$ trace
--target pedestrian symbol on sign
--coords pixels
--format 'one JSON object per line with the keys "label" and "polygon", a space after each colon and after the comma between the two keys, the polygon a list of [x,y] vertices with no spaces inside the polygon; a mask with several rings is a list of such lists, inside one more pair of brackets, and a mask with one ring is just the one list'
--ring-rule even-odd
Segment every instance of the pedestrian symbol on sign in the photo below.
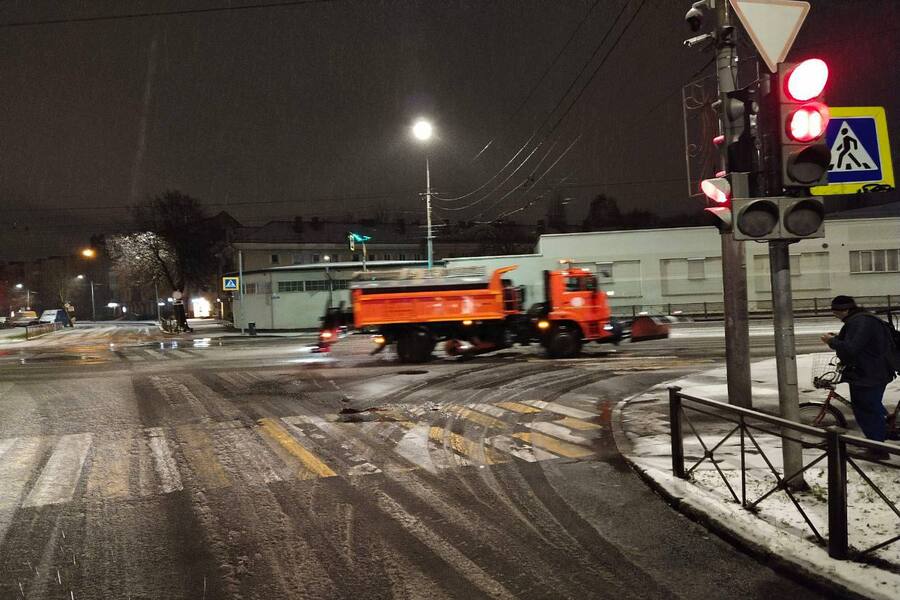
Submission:
{"label": "pedestrian symbol on sign", "polygon": [[871,157],[848,122],[844,121],[840,126],[839,133],[835,138],[831,148],[832,161],[829,167],[829,171],[864,171],[877,169],[877,165]]}
{"label": "pedestrian symbol on sign", "polygon": [[238,291],[239,287],[239,277],[231,276],[224,276],[222,279],[222,291]]}

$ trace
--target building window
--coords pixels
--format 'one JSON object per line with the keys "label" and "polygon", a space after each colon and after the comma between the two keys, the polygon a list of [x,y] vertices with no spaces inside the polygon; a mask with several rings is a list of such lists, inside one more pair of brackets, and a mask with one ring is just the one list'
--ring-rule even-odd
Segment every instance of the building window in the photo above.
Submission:
{"label": "building window", "polygon": [[387,253],[385,253],[383,259],[383,260],[388,261],[386,260],[391,260],[391,254]]}
{"label": "building window", "polygon": [[324,291],[328,290],[328,280],[309,280],[304,282],[305,284],[305,291],[309,292],[316,291]]}
{"label": "building window", "polygon": [[883,249],[885,250],[850,251],[850,273],[858,273],[900,272],[900,250],[896,249]]}
{"label": "building window", "polygon": [[257,283],[245,283],[244,286],[244,294],[258,294],[258,288]]}
{"label": "building window", "polygon": [[613,273],[613,263],[609,262],[605,262],[601,263],[596,263],[596,273],[598,280],[602,283],[606,284],[614,282]]}
{"label": "building window", "polygon": [[319,254],[313,254],[312,257],[312,263],[319,263],[321,258]]}
{"label": "building window", "polygon": [[404,253],[400,253],[398,256],[398,260],[406,260],[406,256]]}
{"label": "building window", "polygon": [[706,261],[705,258],[687,258],[687,276],[688,280],[702,280],[706,279],[705,266]]}
{"label": "building window", "polygon": [[349,289],[349,280],[336,279],[332,281],[332,290]]}
{"label": "building window", "polygon": [[303,258],[302,254],[293,254],[292,257],[292,263],[295,264],[303,264]]}
{"label": "building window", "polygon": [[278,254],[271,254],[270,256],[270,260],[271,264],[279,264],[280,262],[280,258]]}
{"label": "building window", "polygon": [[378,260],[378,256],[376,253],[372,253],[368,255],[368,260],[373,261],[374,261]]}
{"label": "building window", "polygon": [[277,287],[279,293],[286,292],[302,292],[304,289],[304,281],[279,281]]}

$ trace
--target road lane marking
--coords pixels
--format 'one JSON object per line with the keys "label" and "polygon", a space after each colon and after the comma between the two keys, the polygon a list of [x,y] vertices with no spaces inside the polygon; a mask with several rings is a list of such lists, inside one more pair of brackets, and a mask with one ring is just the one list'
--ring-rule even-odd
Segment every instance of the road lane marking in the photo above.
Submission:
{"label": "road lane marking", "polygon": [[585,448],[564,442],[538,432],[516,432],[513,437],[528,443],[537,448],[541,448],[559,456],[570,458],[584,458],[594,454],[592,451]]}
{"label": "road lane marking", "polygon": [[165,356],[164,358],[161,353],[157,350],[152,350],[147,349],[143,350],[143,352],[148,355],[152,358],[156,360],[165,360]]}
{"label": "road lane marking", "polygon": [[429,438],[440,445],[452,450],[458,455],[472,461],[476,464],[497,464],[509,462],[509,458],[502,455],[489,446],[469,439],[464,436],[437,426],[431,426],[429,433]]}
{"label": "road lane marking", "polygon": [[545,411],[566,416],[570,416],[579,419],[590,419],[598,416],[597,414],[564,405],[554,402],[549,402],[537,400],[529,400],[524,403]]}
{"label": "road lane marking", "polygon": [[[294,437],[300,440],[324,439],[327,434],[335,443],[329,446],[328,460],[333,464],[339,465],[344,473],[351,476],[381,473],[382,469],[373,462],[376,458],[376,451],[372,446],[357,439],[355,433],[359,431],[357,423],[343,423],[331,422],[321,417],[308,415],[291,416],[280,419],[288,426]],[[392,464],[392,471],[401,469],[406,465]]]}
{"label": "road lane marking", "polygon": [[187,352],[180,350],[169,350],[168,353],[177,356],[181,358],[195,358],[195,356]]}
{"label": "road lane marking", "polygon": [[23,507],[35,507],[62,503],[70,501],[80,480],[83,467],[92,443],[92,435],[87,433],[62,436],[58,442],[50,458],[44,467],[38,480],[23,504]]}
{"label": "road lane marking", "polygon": [[261,485],[284,480],[273,468],[272,463],[276,460],[264,446],[261,440],[239,421],[230,421],[218,424],[215,436],[219,453],[225,455],[234,463],[239,475],[252,484]]}
{"label": "road lane marking", "polygon": [[496,405],[501,407],[518,413],[525,414],[529,414],[538,413],[542,410],[531,406],[530,406],[516,402],[501,402],[496,404]]}
{"label": "road lane marking", "polygon": [[498,451],[512,456],[528,462],[535,462],[538,460],[530,446],[523,445],[521,441],[508,435],[498,435],[485,439],[485,443],[489,444]]}
{"label": "road lane marking", "polygon": [[166,494],[182,490],[183,484],[172,453],[162,428],[146,428],[148,442],[154,461],[155,470],[159,479],[159,488],[161,493]]}
{"label": "road lane marking", "polygon": [[[300,444],[283,428],[275,420],[268,418],[258,420],[260,430],[274,440],[293,457],[299,460],[308,472],[319,477],[332,477],[337,475],[332,469],[312,453]],[[304,478],[305,472],[298,472],[298,477]]]}
{"label": "road lane marking", "polygon": [[0,460],[2,460],[4,454],[8,450],[15,444],[16,440],[15,438],[8,438],[6,439],[0,439]]}

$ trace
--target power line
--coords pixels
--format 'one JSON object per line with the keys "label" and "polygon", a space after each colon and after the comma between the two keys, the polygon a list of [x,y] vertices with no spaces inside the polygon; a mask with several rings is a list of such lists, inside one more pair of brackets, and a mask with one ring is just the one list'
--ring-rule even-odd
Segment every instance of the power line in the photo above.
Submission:
{"label": "power line", "polygon": [[172,16],[264,9],[288,7],[304,5],[323,4],[338,2],[343,0],[286,0],[279,2],[271,2],[253,5],[239,5],[205,8],[185,9],[166,11],[153,11],[112,15],[100,15],[89,17],[79,17],[0,23],[0,28],[6,28],[77,23],[86,23]]}

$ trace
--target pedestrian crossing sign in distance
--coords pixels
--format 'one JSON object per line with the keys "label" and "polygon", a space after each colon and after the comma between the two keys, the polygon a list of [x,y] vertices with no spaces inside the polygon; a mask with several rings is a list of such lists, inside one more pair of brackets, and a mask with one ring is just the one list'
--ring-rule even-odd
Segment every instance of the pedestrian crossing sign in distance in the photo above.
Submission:
{"label": "pedestrian crossing sign in distance", "polygon": [[222,290],[228,292],[226,291],[231,291],[235,292],[239,290],[239,277],[235,276],[222,276]]}
{"label": "pedestrian crossing sign in distance", "polygon": [[891,154],[884,107],[830,107],[830,118],[826,131],[826,143],[832,152],[828,172],[828,185],[813,187],[811,191],[814,195],[833,194],[854,194],[867,184],[895,186]]}

